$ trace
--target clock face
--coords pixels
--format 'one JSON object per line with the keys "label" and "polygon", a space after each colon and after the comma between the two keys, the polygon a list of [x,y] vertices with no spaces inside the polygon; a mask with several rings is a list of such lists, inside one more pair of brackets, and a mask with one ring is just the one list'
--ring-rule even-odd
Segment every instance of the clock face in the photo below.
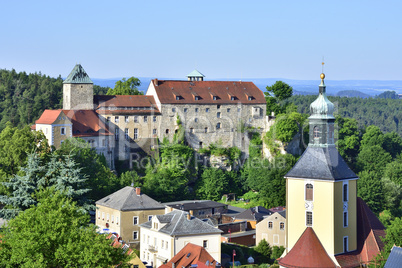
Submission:
{"label": "clock face", "polygon": [[306,202],[305,205],[306,210],[312,210],[313,208],[313,204],[309,202]]}
{"label": "clock face", "polygon": [[348,204],[346,203],[344,203],[343,208],[345,210],[349,209],[348,208]]}
{"label": "clock face", "polygon": [[309,204],[307,203],[305,203],[305,208],[308,209],[309,208]]}

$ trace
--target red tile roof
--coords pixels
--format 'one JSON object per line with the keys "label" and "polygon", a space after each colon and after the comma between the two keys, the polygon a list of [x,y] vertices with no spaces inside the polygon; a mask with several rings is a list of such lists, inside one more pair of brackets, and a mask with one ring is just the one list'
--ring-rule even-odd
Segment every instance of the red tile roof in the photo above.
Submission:
{"label": "red tile roof", "polygon": [[343,254],[337,255],[336,258],[339,264],[343,267],[355,267],[361,264],[367,264],[374,259],[377,254],[383,249],[384,245],[380,237],[385,237],[385,228],[375,215],[361,198],[357,198],[357,250]]}
{"label": "red tile roof", "polygon": [[316,235],[314,231],[311,227],[307,227],[292,249],[288,253],[285,257],[279,260],[279,265],[290,268],[303,267],[318,267],[322,268],[327,267],[336,267],[336,266],[329,256]]}
{"label": "red tile roof", "polygon": [[[152,81],[159,99],[161,103],[166,104],[234,104],[238,103],[247,104],[265,104],[266,102],[263,92],[251,82],[218,81],[189,81],[167,80],[160,80],[154,79]],[[195,100],[197,96],[200,100]],[[231,96],[236,99],[231,100]],[[216,100],[212,99],[215,95]],[[248,100],[250,96],[252,100]]]}
{"label": "red tile roof", "polygon": [[44,110],[44,111],[38,120],[35,121],[36,124],[51,124],[56,121],[56,120],[60,114],[62,110],[60,109],[56,110]]}
{"label": "red tile roof", "polygon": [[[161,114],[156,104],[153,96],[135,95],[98,95],[94,97],[94,102],[97,107],[96,110],[99,114],[156,114],[154,115]],[[145,109],[143,108],[153,107],[153,109]],[[129,109],[132,108],[141,108],[141,110],[137,109]]]}
{"label": "red tile roof", "polygon": [[101,120],[96,112],[92,110],[63,110],[64,114],[70,119],[73,125],[73,136],[76,137],[101,136],[106,135],[113,135],[109,131],[105,123]]}
{"label": "red tile roof", "polygon": [[188,243],[185,247],[176,254],[170,261],[158,267],[160,268],[172,268],[172,263],[174,263],[175,267],[186,268],[190,267],[193,264],[197,264],[201,263],[205,265],[201,268],[208,268],[215,267],[217,261],[213,259],[213,258],[207,251],[207,250],[200,246],[192,244],[193,243]]}

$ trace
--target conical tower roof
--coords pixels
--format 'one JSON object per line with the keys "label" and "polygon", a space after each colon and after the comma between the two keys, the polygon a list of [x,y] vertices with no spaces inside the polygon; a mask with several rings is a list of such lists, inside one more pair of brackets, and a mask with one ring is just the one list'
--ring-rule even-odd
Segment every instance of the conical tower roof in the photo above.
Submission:
{"label": "conical tower roof", "polygon": [[93,84],[92,80],[90,78],[81,65],[82,64],[76,64],[72,71],[64,81],[63,83],[74,84]]}

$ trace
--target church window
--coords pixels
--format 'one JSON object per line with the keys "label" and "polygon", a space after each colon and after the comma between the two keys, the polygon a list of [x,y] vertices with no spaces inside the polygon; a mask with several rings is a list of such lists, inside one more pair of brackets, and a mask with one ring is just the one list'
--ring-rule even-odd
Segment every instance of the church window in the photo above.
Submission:
{"label": "church window", "polygon": [[343,201],[346,202],[348,201],[348,184],[344,184],[343,187]]}
{"label": "church window", "polygon": [[273,228],[273,223],[274,222],[270,221],[268,223],[268,228],[271,229]]}
{"label": "church window", "polygon": [[305,200],[308,201],[313,201],[313,185],[309,183],[305,185]]}
{"label": "church window", "polygon": [[320,135],[319,130],[317,126],[315,126],[313,130],[314,138],[316,139],[320,137]]}
{"label": "church window", "polygon": [[343,246],[344,252],[348,252],[348,238],[346,235],[343,239]]}
{"label": "church window", "polygon": [[280,230],[284,230],[285,228],[285,223],[281,222],[280,225]]}
{"label": "church window", "polygon": [[348,225],[348,212],[343,212],[343,227],[347,227]]}
{"label": "church window", "polygon": [[309,211],[307,211],[306,214],[306,226],[311,227],[313,224],[313,213]]}

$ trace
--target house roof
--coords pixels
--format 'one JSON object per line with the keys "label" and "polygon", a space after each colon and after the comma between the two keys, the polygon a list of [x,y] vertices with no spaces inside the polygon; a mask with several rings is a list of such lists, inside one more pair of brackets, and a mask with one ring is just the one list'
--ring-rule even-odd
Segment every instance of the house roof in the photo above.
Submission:
{"label": "house roof", "polygon": [[42,114],[39,119],[34,122],[37,124],[51,124],[55,122],[59,116],[62,110],[58,109],[59,110],[46,110],[48,109],[44,110]]}
{"label": "house roof", "polygon": [[325,180],[334,181],[338,180],[347,179],[357,178],[357,176],[348,166],[340,155],[335,147],[316,147],[308,146],[303,154],[294,166],[285,176],[285,178],[304,178]]}
{"label": "house roof", "polygon": [[279,265],[285,267],[291,268],[302,267],[310,268],[314,267],[318,267],[322,268],[327,267],[336,267],[336,266],[329,256],[316,235],[314,231],[311,227],[307,227],[301,236],[291,250],[287,253],[285,257],[279,259]]}
{"label": "house roof", "polygon": [[197,70],[193,70],[190,74],[187,75],[187,77],[205,77],[204,75]]}
{"label": "house roof", "polygon": [[96,112],[92,110],[62,110],[65,115],[69,118],[73,125],[73,131],[72,135],[75,137],[103,136],[106,135],[113,135],[109,130],[106,124],[101,120]]}
{"label": "house roof", "polygon": [[255,206],[257,207],[250,208],[235,216],[236,221],[237,220],[239,219],[246,220],[256,220],[257,222],[263,220],[264,216],[267,216],[272,214],[273,213],[269,210],[261,206]]}
{"label": "house roof", "polygon": [[343,254],[337,255],[336,258],[338,262],[341,266],[346,268],[359,266],[361,264],[367,264],[384,248],[384,244],[380,238],[385,236],[385,228],[375,215],[361,198],[357,198],[357,250]]}
{"label": "house roof", "polygon": [[[157,219],[162,223],[166,223],[163,227],[159,229],[159,232],[165,233],[172,236],[175,235],[183,235],[206,234],[221,233],[222,231],[208,223],[205,222],[195,217],[187,218],[188,212],[183,211],[179,210],[175,210],[171,212],[164,215],[156,215]],[[139,226],[146,228],[151,229],[152,225],[152,220],[142,224]]]}
{"label": "house roof", "polygon": [[[189,81],[167,80],[159,80],[155,79],[150,82],[154,85],[159,101],[163,104],[239,104],[266,104],[266,101],[263,92],[251,82],[218,81]],[[198,100],[194,100],[197,95]],[[217,99],[213,99],[214,95]],[[230,99],[234,96],[234,100]],[[250,96],[252,100],[248,100]]]}
{"label": "house roof", "polygon": [[192,244],[193,243],[189,243],[182,248],[170,261],[162,265],[158,268],[172,268],[172,264],[175,263],[174,267],[187,268],[191,267],[193,265],[198,264],[197,267],[201,267],[199,265],[202,265],[202,267],[215,267],[217,261],[208,253],[206,249],[200,246]]}
{"label": "house roof", "polygon": [[88,75],[80,64],[76,64],[72,71],[64,81],[63,83],[78,84],[93,84],[92,80],[90,79]]}
{"label": "house roof", "polygon": [[142,193],[139,195],[136,194],[136,188],[129,186],[123,188],[97,201],[95,205],[100,205],[104,206],[121,211],[143,210],[147,210],[164,209],[165,207],[160,203],[151,198],[145,194]]}
{"label": "house roof", "polygon": [[164,205],[170,207],[181,210],[187,211],[192,210],[196,210],[212,208],[216,208],[228,206],[225,204],[209,200],[182,200],[184,201],[179,201],[164,203]]}
{"label": "house roof", "polygon": [[96,111],[101,114],[152,114],[159,115],[160,112],[156,104],[153,96],[137,95],[98,95],[94,97],[94,102],[97,107]]}
{"label": "house roof", "polygon": [[269,209],[269,211],[273,212],[271,213],[277,212],[286,211],[286,208],[282,206],[277,206],[279,207],[274,207]]}
{"label": "house roof", "polygon": [[393,247],[391,250],[391,252],[385,264],[384,268],[397,268],[402,267],[402,248],[397,246],[393,246]]}

